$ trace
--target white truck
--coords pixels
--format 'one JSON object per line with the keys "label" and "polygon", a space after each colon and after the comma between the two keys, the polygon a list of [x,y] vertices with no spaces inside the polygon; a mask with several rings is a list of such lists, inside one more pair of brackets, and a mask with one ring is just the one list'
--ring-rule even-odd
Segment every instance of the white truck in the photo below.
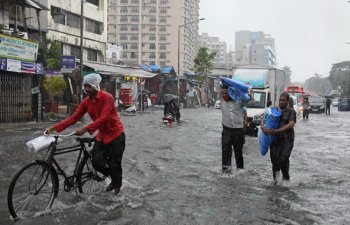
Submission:
{"label": "white truck", "polygon": [[287,84],[288,79],[287,79],[285,71],[278,69],[277,68],[253,65],[247,65],[234,68],[233,73],[232,79],[239,81],[243,83],[251,86],[251,92],[253,95],[256,103],[247,107],[248,126],[247,133],[253,136],[257,135],[258,130],[257,126],[259,126],[261,122],[261,119],[264,114],[264,112],[267,107],[274,106],[278,107],[279,103],[279,97],[282,92]]}

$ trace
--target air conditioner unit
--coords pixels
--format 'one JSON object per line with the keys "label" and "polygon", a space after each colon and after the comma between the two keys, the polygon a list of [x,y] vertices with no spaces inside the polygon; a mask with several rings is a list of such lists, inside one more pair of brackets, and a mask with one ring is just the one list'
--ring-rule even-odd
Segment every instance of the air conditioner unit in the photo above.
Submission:
{"label": "air conditioner unit", "polygon": [[51,15],[54,15],[52,16],[57,15],[64,15],[64,10],[60,8],[53,7],[51,10]]}

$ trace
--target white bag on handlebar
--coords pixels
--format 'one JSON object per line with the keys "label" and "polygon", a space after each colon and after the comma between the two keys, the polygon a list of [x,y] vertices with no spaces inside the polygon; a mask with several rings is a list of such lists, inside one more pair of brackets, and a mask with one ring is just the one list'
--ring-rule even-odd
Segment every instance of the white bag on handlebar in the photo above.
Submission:
{"label": "white bag on handlebar", "polygon": [[54,137],[45,136],[41,136],[27,142],[26,144],[27,146],[27,150],[30,152],[34,152],[36,153],[43,150],[47,149],[49,146],[55,139]]}

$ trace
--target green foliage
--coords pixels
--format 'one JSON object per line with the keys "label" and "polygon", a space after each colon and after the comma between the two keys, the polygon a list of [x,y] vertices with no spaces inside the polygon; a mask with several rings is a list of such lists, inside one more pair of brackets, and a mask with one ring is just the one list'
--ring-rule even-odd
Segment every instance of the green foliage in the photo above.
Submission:
{"label": "green foliage", "polygon": [[54,101],[53,100],[55,96],[60,96],[63,94],[67,87],[65,80],[61,77],[52,77],[50,78],[45,78],[43,85],[45,90],[47,91],[49,95],[50,101]]}
{"label": "green foliage", "polygon": [[345,62],[338,63],[333,65],[330,73],[329,80],[331,84],[333,89],[338,89],[336,88],[340,87],[344,90],[345,90],[349,89],[350,77],[350,63],[349,61],[345,61]]}
{"label": "green foliage", "polygon": [[198,49],[198,52],[196,57],[194,60],[194,71],[198,80],[200,80],[204,79],[203,77],[206,77],[212,70],[212,61],[214,58],[216,54],[216,52],[212,53],[209,53],[207,47],[202,47]]}
{"label": "green foliage", "polygon": [[43,58],[44,64],[46,69],[52,69],[56,70],[60,69],[60,63],[62,54],[61,53],[61,43],[58,41],[54,40],[54,41],[47,39],[45,39],[44,42],[45,44],[42,50],[44,58],[43,56]]}

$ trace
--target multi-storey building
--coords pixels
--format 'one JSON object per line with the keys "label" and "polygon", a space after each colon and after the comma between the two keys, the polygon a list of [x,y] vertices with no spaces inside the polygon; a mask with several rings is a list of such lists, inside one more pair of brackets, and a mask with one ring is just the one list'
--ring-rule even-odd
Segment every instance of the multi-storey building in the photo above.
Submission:
{"label": "multi-storey building", "polygon": [[[60,41],[62,44],[63,55],[74,55],[80,58],[80,38],[81,16],[81,1],[63,0],[39,0],[42,4],[48,7],[50,11],[43,15],[43,20],[47,22],[47,38]],[[83,54],[85,60],[96,61],[100,62],[105,60],[105,56],[107,37],[107,5],[105,0],[84,0],[83,18],[84,16],[83,22],[84,26],[83,33]]]}
{"label": "multi-storey building", "polygon": [[200,46],[202,46],[207,47],[210,53],[216,52],[215,59],[214,57],[213,63],[218,64],[227,64],[228,60],[227,47],[226,42],[222,42],[218,37],[212,37],[207,34],[209,33],[204,33],[200,35],[199,36],[199,40]]}
{"label": "multi-storey building", "polygon": [[156,64],[162,66],[174,66],[178,71],[178,49],[180,52],[180,72],[193,68],[193,61],[197,53],[198,41],[199,5],[199,0],[108,0],[108,43],[117,44],[123,46],[123,60],[128,64]]}
{"label": "multi-storey building", "polygon": [[257,32],[245,31],[239,31],[235,33],[235,57],[237,64],[259,64],[273,67],[277,66],[275,49],[274,43],[274,39],[269,34],[265,34],[261,31]]}

